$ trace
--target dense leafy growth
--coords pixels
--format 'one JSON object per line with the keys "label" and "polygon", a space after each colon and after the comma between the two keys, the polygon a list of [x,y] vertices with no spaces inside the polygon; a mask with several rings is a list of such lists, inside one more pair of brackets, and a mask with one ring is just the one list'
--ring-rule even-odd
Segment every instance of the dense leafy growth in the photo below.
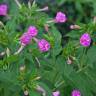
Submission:
{"label": "dense leafy growth", "polygon": [[[59,90],[61,95],[59,96],[71,96],[72,91],[76,89],[80,91],[81,95],[82,96],[96,96],[96,41],[96,18],[95,16],[93,21],[93,19],[88,20],[87,15],[82,8],[83,4],[85,9],[86,8],[85,6],[91,2],[94,6],[93,7],[94,11],[92,15],[94,16],[96,10],[95,6],[96,4],[95,0],[76,0],[78,1],[70,0],[58,0],[52,5],[58,5],[57,9],[58,8],[64,4],[65,4],[66,11],[67,9],[66,4],[68,4],[68,8],[73,6],[69,4],[73,3],[76,9],[78,9],[74,11],[74,13],[72,7],[68,12],[66,12],[68,15],[66,25],[68,26],[71,20],[71,23],[77,23],[77,25],[72,25],[70,28],[72,29],[71,32],[66,32],[70,30],[67,29],[63,31],[67,33],[61,34],[58,29],[63,30],[59,28],[61,27],[55,27],[59,24],[62,28],[62,24],[59,22],[54,21],[53,17],[40,9],[38,6],[44,1],[41,0],[37,0],[37,2],[31,2],[31,0],[25,4],[24,3],[16,4],[16,0],[0,0],[0,3],[7,1],[5,2],[11,5],[9,6],[8,7],[8,14],[5,16],[0,16],[0,96],[29,96],[42,96],[52,96],[52,92]],[[33,36],[29,44],[27,44],[22,47],[21,41],[20,43],[20,38],[27,30],[30,25],[35,26],[38,30],[38,34],[35,39]],[[39,41],[37,40],[42,40],[42,37],[45,41],[46,39],[50,45],[50,49],[47,50],[47,52],[41,52],[40,48],[38,48],[38,43]],[[80,37],[85,34],[89,34],[89,39],[83,38]],[[39,47],[41,46],[42,47],[49,48],[49,46],[44,46],[45,42],[43,42]],[[75,22],[72,21],[74,21],[75,11],[79,12],[77,13]],[[84,46],[81,43],[85,44],[86,42],[90,45]],[[74,16],[69,14],[71,10],[72,13],[73,11],[74,15]],[[66,40],[61,40],[64,38],[69,38]],[[55,7],[51,9],[54,12]],[[84,22],[79,22],[77,21],[82,21],[84,18]],[[21,51],[20,48],[24,48]],[[45,0],[46,3],[48,1],[46,0]],[[53,6],[51,5],[49,4],[49,6]],[[79,14],[83,14],[82,16]]]}

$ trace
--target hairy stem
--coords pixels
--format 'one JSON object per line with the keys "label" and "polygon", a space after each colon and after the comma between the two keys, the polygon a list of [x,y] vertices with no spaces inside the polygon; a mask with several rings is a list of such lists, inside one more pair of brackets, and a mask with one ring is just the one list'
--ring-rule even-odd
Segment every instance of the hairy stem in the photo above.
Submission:
{"label": "hairy stem", "polygon": [[16,55],[20,53],[24,48],[26,46],[22,45],[21,46],[17,51],[18,52],[13,53]]}

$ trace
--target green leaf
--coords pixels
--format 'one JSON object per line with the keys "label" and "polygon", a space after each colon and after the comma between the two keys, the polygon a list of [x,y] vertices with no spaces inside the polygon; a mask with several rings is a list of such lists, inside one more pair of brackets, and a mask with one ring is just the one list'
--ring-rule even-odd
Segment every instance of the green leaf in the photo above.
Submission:
{"label": "green leaf", "polygon": [[52,35],[54,38],[54,45],[52,51],[53,57],[57,56],[61,51],[62,50],[61,41],[61,35],[59,31],[53,26],[52,25],[51,33],[52,31]]}
{"label": "green leaf", "polygon": [[33,90],[30,90],[29,93],[30,96],[41,96],[40,93],[37,92]]}

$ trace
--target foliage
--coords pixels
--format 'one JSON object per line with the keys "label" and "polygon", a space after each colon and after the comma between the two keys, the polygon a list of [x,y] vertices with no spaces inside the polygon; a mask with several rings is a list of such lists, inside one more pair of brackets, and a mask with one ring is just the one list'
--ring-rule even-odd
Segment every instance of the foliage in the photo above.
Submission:
{"label": "foliage", "polygon": [[[96,51],[95,53],[96,47],[96,21],[86,18],[86,22],[88,20],[87,24],[77,22],[79,18],[77,15],[76,22],[80,28],[81,29],[75,29],[63,36],[68,38],[66,44],[62,45],[63,42],[62,37],[63,37],[56,26],[55,22],[50,23],[46,23],[52,17],[45,13],[47,12],[38,11],[36,10],[40,9],[36,3],[32,1],[32,6],[23,3],[20,8],[17,6],[15,1],[11,0],[10,0],[6,2],[10,3],[8,16],[0,18],[0,96],[23,96],[25,91],[27,90],[29,94],[29,96],[41,96],[42,92],[38,92],[37,87],[38,85],[42,87],[47,94],[43,96],[52,96],[52,92],[57,90],[61,90],[60,91],[61,96],[71,96],[71,94],[72,90],[76,89],[80,90],[82,96],[96,96],[96,58]],[[25,32],[30,25],[33,25],[37,27],[39,31],[37,38],[41,39],[42,37],[50,42],[51,48],[48,52],[43,53],[39,51],[36,43],[35,43],[33,39],[30,44],[25,47],[22,51],[22,52],[16,55],[15,52],[19,49],[20,45],[19,39],[21,35]],[[66,2],[74,2],[75,6],[79,13],[78,15],[82,13],[83,15],[86,13],[81,11],[83,10],[81,5],[86,3],[84,2],[92,2],[92,4],[95,4],[94,0],[80,0],[76,1],[72,0],[57,0],[58,5],[60,6]],[[80,46],[79,40],[82,34],[87,32],[91,36],[92,40],[91,44],[89,47],[85,47],[81,45]],[[48,24],[49,28],[48,32],[44,29],[44,25]],[[94,10],[93,14],[89,13],[92,15],[95,14],[96,8],[94,7],[93,6]],[[67,64],[69,59],[71,60],[71,64]],[[69,20],[72,20],[71,16],[68,16]],[[79,17],[82,18],[81,14]],[[64,9],[62,8],[61,12]],[[72,23],[75,20],[73,19]],[[0,1],[2,3],[3,0]],[[73,8],[71,11],[74,10]]]}

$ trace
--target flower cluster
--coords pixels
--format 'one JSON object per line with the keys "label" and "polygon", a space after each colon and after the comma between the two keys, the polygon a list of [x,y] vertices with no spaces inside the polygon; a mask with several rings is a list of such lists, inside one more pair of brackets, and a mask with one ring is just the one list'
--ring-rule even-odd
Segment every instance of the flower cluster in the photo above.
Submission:
{"label": "flower cluster", "polygon": [[[37,36],[38,32],[37,28],[34,26],[29,26],[28,30],[26,30],[28,31],[24,33],[20,38],[20,42],[22,45],[26,45],[30,43],[32,38],[35,38],[33,37]],[[49,42],[44,39],[38,40],[39,39],[35,40],[37,42],[39,49],[41,52],[45,52],[49,50],[50,49],[50,45]]]}
{"label": "flower cluster", "polygon": [[26,45],[30,43],[31,39],[37,35],[38,31],[36,27],[34,26],[30,26],[27,31],[27,32],[24,33],[20,38],[20,42],[22,45]]}
{"label": "flower cluster", "polygon": [[[20,38],[20,42],[22,45],[26,45],[30,43],[32,38],[35,38],[33,37],[37,36],[38,32],[37,28],[34,26],[29,26],[29,27],[26,33],[23,34]],[[37,42],[39,49],[41,52],[45,52],[49,50],[50,49],[50,45],[49,42],[44,39],[40,39],[42,40],[34,40]],[[55,22],[59,23],[60,22],[61,23],[66,22],[67,19],[65,14],[61,12],[57,12],[57,14],[55,18]]]}

